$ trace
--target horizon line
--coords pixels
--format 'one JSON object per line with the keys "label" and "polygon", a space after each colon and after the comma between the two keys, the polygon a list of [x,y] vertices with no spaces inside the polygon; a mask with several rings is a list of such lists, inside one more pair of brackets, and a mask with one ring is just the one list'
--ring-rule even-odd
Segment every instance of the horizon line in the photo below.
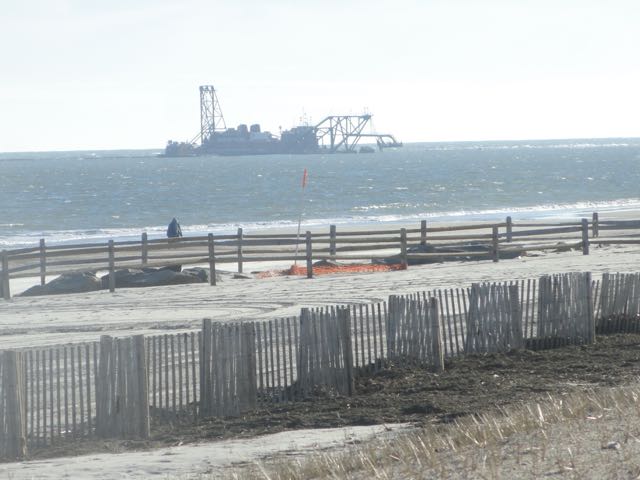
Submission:
{"label": "horizon line", "polygon": [[[404,145],[425,144],[452,143],[470,143],[511,142],[534,142],[557,141],[602,140],[614,140],[623,139],[640,140],[640,136],[608,136],[604,137],[560,137],[538,138],[497,139],[487,139],[481,140],[477,139],[465,140],[425,140],[403,141]],[[123,147],[107,148],[102,147],[98,148],[59,149],[45,150],[24,150],[0,151],[0,155],[17,154],[44,153],[61,153],[84,152],[113,152],[136,151],[163,151],[165,147],[135,147],[131,148]],[[368,143],[361,143],[364,145]]]}

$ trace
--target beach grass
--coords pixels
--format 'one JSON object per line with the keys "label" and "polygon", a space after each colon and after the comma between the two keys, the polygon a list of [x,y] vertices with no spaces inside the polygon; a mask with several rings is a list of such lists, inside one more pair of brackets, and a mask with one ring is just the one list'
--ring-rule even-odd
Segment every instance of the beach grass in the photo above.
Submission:
{"label": "beach grass", "polygon": [[[282,480],[325,479],[419,479],[425,478],[465,479],[469,478],[488,479],[568,478],[575,479],[640,478],[640,383],[622,387],[590,389],[564,395],[550,395],[543,401],[512,406],[487,413],[459,418],[448,424],[433,425],[389,438],[373,440],[359,445],[351,445],[341,452],[332,450],[294,459],[281,456],[231,470],[224,477],[228,479]],[[206,479],[219,477],[202,475],[188,478]]]}

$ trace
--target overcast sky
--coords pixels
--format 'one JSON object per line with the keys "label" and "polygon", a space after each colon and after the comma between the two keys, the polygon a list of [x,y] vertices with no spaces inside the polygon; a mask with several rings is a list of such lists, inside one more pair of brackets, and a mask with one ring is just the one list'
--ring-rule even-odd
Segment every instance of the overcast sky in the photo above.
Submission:
{"label": "overcast sky", "polygon": [[304,114],[313,123],[330,114],[372,112],[376,131],[393,133],[403,141],[436,141],[640,136],[640,1],[553,0],[313,1],[119,0],[0,0],[0,151],[138,148],[162,148],[168,139],[187,140],[199,131],[199,84],[215,85],[228,126],[256,122],[272,132],[298,124]]}

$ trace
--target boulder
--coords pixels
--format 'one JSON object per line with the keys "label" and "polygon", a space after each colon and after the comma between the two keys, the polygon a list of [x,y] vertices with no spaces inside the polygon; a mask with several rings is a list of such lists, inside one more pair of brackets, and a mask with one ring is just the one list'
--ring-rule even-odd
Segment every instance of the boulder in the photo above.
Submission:
{"label": "boulder", "polygon": [[341,265],[340,264],[334,261],[326,259],[322,260],[320,260],[313,263],[313,267],[338,267]]}
{"label": "boulder", "polygon": [[74,293],[81,293],[100,290],[101,286],[101,282],[94,273],[77,273],[63,274],[43,286],[39,285],[29,288],[19,296],[27,296],[48,295]]}
{"label": "boulder", "polygon": [[[202,283],[209,282],[209,274],[210,270],[205,268],[197,267],[190,268],[181,270],[183,274],[192,275],[200,279]],[[217,275],[215,280],[219,280],[219,276]]]}
{"label": "boulder", "polygon": [[232,277],[234,279],[240,279],[245,280],[254,278],[252,275],[243,273],[234,273]]}
{"label": "boulder", "polygon": [[[487,244],[475,243],[471,242],[466,244],[453,244],[449,245],[443,244],[435,246],[431,244],[410,246],[407,250],[407,254],[425,253],[436,254],[440,253],[455,254],[457,255],[435,256],[427,258],[413,258],[408,261],[409,265],[414,265],[436,263],[440,263],[448,261],[456,261],[485,260],[491,258],[490,248]],[[509,259],[516,258],[521,255],[521,251],[509,250],[499,250],[499,259]],[[372,263],[392,264],[401,262],[401,255],[396,255],[380,260],[376,260]],[[480,256],[474,255],[468,255],[471,253],[480,253],[485,254]]]}
{"label": "boulder", "polygon": [[[195,283],[204,283],[208,282],[209,276],[209,270],[202,268],[192,268],[183,270],[178,272],[170,268],[146,268],[142,269],[123,269],[115,271],[115,280],[116,288],[131,288]],[[102,288],[106,289],[109,288],[109,283],[110,273],[101,278]]]}
{"label": "boulder", "polygon": [[573,250],[574,247],[573,247],[565,242],[560,242],[556,243],[554,252],[565,252]]}

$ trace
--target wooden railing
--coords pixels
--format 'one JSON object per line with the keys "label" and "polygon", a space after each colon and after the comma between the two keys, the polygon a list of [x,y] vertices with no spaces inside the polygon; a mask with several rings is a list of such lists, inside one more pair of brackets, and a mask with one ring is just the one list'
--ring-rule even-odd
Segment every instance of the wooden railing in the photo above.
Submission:
{"label": "wooden railing", "polygon": [[[301,262],[307,266],[307,277],[313,277],[313,262],[322,259],[347,262],[378,261],[393,258],[405,267],[412,261],[425,261],[452,257],[485,258],[498,262],[502,256],[534,251],[555,250],[559,248],[578,248],[587,256],[591,242],[600,245],[615,245],[640,244],[640,220],[626,221],[601,221],[595,212],[591,220],[583,219],[579,222],[535,223],[513,222],[510,216],[500,223],[483,223],[443,227],[430,227],[424,219],[418,228],[340,231],[333,224],[327,232],[308,232],[300,239],[295,233],[273,234],[269,233],[245,234],[240,227],[236,235],[213,235],[150,240],[144,232],[140,241],[134,241],[48,246],[43,238],[37,247],[3,251],[0,288],[3,299],[11,298],[10,279],[40,276],[41,285],[46,282],[46,277],[68,273],[105,270],[110,272],[108,288],[112,291],[116,289],[115,268],[133,268],[204,264],[210,267],[209,282],[215,286],[216,277],[215,272],[218,264],[236,264],[238,272],[242,273],[247,262]],[[414,247],[424,245],[460,247],[472,243],[476,249],[460,252],[426,252]]]}

